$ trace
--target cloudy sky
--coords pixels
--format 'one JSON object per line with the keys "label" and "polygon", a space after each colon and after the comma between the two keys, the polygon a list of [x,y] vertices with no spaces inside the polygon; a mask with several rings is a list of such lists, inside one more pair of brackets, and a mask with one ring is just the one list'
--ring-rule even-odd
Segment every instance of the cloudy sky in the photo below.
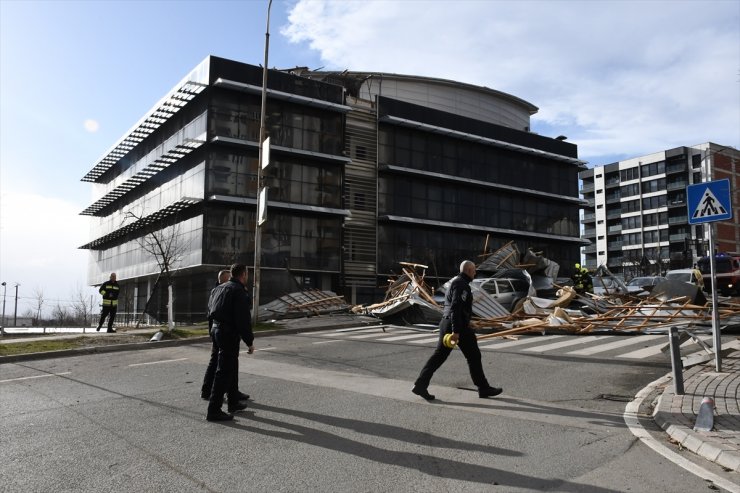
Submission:
{"label": "cloudy sky", "polygon": [[[740,146],[740,0],[670,1],[616,1],[317,0],[273,1],[271,20],[270,67],[381,71],[439,77],[485,86],[516,95],[540,108],[532,120],[533,131],[550,136],[564,135],[579,147],[579,156],[594,166],[678,146],[689,146],[710,141],[734,147]],[[49,306],[72,299],[77,291],[96,293],[86,286],[87,252],[76,248],[88,241],[87,220],[78,214],[90,204],[90,186],[78,181],[106,151],[193,67],[210,54],[254,64],[262,63],[267,1],[66,1],[0,0],[0,279],[10,286],[6,313],[12,313],[14,285],[19,282],[19,314],[32,305],[35,290],[43,290]]]}

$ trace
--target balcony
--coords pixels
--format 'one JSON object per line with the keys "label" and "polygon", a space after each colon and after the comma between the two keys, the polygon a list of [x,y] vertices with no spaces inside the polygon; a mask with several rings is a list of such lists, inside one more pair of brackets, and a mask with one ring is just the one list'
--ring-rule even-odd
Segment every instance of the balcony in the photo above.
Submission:
{"label": "balcony", "polygon": [[682,233],[678,234],[671,234],[669,237],[669,241],[672,242],[684,242],[687,236],[686,233]]}
{"label": "balcony", "polygon": [[622,225],[620,224],[618,225],[608,227],[608,233],[622,232]]}
{"label": "balcony", "polygon": [[667,175],[668,174],[672,174],[679,173],[687,171],[687,166],[686,162],[681,162],[683,163],[676,163],[668,165],[667,165],[665,170]]}
{"label": "balcony", "polygon": [[667,183],[666,189],[670,191],[673,190],[685,189],[688,184],[689,183],[685,180],[680,180]]}
{"label": "balcony", "polygon": [[589,193],[594,191],[594,187],[595,189],[594,183],[586,183],[584,182],[582,187],[581,189],[581,193]]}
{"label": "balcony", "polygon": [[591,245],[584,248],[583,252],[585,253],[583,254],[592,254],[596,253],[596,247],[595,245]]}
{"label": "balcony", "polygon": [[612,251],[617,250],[621,250],[623,243],[622,241],[610,241],[612,242],[608,242],[608,246],[607,250]]}
{"label": "balcony", "polygon": [[688,219],[687,215],[682,215],[684,216],[671,217],[670,216],[668,221],[669,225],[682,224],[686,224],[688,223]]}
{"label": "balcony", "polygon": [[668,202],[668,206],[669,208],[680,207],[684,207],[686,206],[686,202],[685,198],[681,197],[682,198],[672,200]]}
{"label": "balcony", "polygon": [[595,213],[586,213],[581,221],[584,223],[595,222]]}
{"label": "balcony", "polygon": [[613,210],[607,212],[606,217],[607,219],[611,219],[620,218],[622,214],[621,210]]}
{"label": "balcony", "polygon": [[617,193],[618,194],[607,194],[606,197],[606,202],[607,204],[612,203],[616,203],[620,202],[621,194]]}
{"label": "balcony", "polygon": [[606,180],[605,185],[606,188],[609,188],[618,187],[620,183],[620,179],[621,178],[617,177],[615,178],[611,178]]}
{"label": "balcony", "polygon": [[623,257],[621,256],[617,257],[609,257],[607,263],[608,267],[622,267]]}
{"label": "balcony", "polygon": [[586,228],[588,229],[584,229],[584,234],[583,232],[584,237],[592,237],[596,235],[596,229],[594,228]]}

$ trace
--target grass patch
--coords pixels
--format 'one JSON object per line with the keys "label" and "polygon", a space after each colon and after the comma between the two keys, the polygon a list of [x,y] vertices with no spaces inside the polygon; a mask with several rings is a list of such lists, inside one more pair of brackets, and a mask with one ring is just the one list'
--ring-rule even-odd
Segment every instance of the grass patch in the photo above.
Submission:
{"label": "grass patch", "polygon": [[73,339],[40,341],[0,344],[0,355],[3,356],[40,352],[55,351],[78,348],[85,346],[84,336]]}

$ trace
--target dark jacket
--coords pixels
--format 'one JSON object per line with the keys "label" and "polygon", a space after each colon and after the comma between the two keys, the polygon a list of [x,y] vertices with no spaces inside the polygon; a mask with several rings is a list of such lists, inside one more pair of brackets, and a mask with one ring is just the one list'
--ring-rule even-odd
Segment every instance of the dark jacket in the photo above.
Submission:
{"label": "dark jacket", "polygon": [[458,333],[471,330],[469,326],[472,315],[472,308],[473,298],[470,283],[472,279],[462,272],[452,280],[446,295],[443,317],[451,319],[452,331]]}
{"label": "dark jacket", "polygon": [[102,302],[103,306],[108,306],[117,307],[118,303],[118,299],[120,290],[117,281],[109,280],[101,285],[99,292],[102,296]]}
{"label": "dark jacket", "polygon": [[247,346],[252,346],[254,341],[251,324],[251,300],[243,284],[232,277],[229,281],[214,288],[211,292],[208,304],[208,319],[213,322],[213,326],[232,331],[240,336]]}

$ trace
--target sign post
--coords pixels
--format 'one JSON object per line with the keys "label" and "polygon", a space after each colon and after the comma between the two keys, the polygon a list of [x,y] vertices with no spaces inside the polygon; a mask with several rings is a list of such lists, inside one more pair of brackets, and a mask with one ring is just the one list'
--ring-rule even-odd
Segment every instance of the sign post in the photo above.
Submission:
{"label": "sign post", "polygon": [[[689,224],[695,224],[710,223],[732,219],[732,210],[729,178],[723,180],[711,181],[687,186],[686,192]],[[714,234],[714,224],[709,224],[709,250],[712,297],[712,325],[715,359],[715,368],[717,372],[721,372],[721,334],[719,326],[719,314],[717,297]]]}

